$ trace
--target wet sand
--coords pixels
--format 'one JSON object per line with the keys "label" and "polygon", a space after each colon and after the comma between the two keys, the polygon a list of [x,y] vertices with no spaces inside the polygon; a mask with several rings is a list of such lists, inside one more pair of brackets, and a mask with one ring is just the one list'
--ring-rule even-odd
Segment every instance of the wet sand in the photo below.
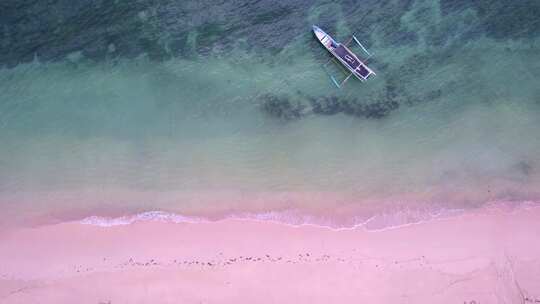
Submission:
{"label": "wet sand", "polygon": [[534,303],[540,301],[540,220],[540,209],[531,207],[512,210],[495,208],[473,211],[461,216],[374,232],[360,228],[339,230],[307,225],[297,227],[283,224],[245,220],[226,220],[209,223],[173,223],[146,221],[109,227],[102,227],[74,222],[28,228],[14,228],[0,233],[0,303],[271,303]]}

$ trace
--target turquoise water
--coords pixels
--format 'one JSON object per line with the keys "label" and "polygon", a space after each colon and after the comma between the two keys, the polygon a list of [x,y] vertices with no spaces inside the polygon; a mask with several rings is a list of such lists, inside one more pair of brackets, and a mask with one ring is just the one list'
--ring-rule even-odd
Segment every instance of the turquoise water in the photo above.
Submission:
{"label": "turquoise water", "polygon": [[[0,203],[11,219],[27,219],[52,214],[56,217],[161,210],[198,215],[280,210],[353,217],[369,208],[401,209],[405,206],[456,208],[477,207],[492,201],[538,201],[540,194],[540,24],[540,5],[535,1],[500,2],[412,1],[307,2],[294,0],[285,4],[236,2],[132,3],[120,1],[116,4],[57,3],[47,8],[31,1],[7,4],[2,19],[0,90]],[[321,66],[329,56],[309,31],[315,23],[343,42],[353,31],[375,56],[369,63],[378,75],[364,84],[352,79],[341,91],[333,87]]]}

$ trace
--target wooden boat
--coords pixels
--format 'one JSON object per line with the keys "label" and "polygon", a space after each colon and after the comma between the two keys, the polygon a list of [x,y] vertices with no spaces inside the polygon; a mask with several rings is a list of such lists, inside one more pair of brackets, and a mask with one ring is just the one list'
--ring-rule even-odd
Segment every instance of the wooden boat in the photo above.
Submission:
{"label": "wooden boat", "polygon": [[[376,75],[374,71],[369,68],[365,63],[371,55],[367,50],[354,35],[344,44],[336,42],[333,38],[317,26],[313,25],[313,31],[316,37],[321,43],[333,56],[323,67],[327,65],[328,63],[337,59],[347,70],[347,77],[339,83],[332,75],[329,75],[335,85],[339,88],[341,88],[349,78],[353,75],[363,82],[373,75]],[[358,56],[353,53],[347,46],[351,41],[355,41],[368,56],[364,61],[360,60]]]}

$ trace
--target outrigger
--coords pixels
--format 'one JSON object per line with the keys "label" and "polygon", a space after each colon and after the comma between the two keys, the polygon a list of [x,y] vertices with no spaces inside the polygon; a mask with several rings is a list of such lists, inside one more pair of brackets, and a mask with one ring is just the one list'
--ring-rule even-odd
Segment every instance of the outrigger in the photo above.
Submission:
{"label": "outrigger", "polygon": [[[323,66],[333,82],[338,88],[341,88],[349,78],[353,75],[361,81],[365,81],[372,75],[376,75],[374,71],[369,68],[365,63],[372,56],[354,35],[344,44],[336,42],[333,38],[318,27],[313,24],[313,32],[317,38],[334,57],[324,64]],[[325,69],[326,65],[331,62],[335,62],[336,57],[340,62],[348,71],[344,71],[347,75],[345,79],[339,82]],[[361,60],[347,47],[351,41],[355,41],[368,56],[364,61]]]}

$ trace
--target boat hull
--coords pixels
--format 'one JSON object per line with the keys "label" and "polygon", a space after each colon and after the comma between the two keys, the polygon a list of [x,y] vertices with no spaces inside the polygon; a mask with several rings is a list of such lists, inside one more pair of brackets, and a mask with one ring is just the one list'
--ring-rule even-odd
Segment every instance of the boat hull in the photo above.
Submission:
{"label": "boat hull", "polygon": [[331,36],[318,27],[314,25],[313,27],[313,31],[316,37],[319,41],[335,58],[339,60],[341,64],[357,78],[362,81],[367,80],[370,76],[376,74],[363,62],[348,48],[344,45],[335,41]]}

